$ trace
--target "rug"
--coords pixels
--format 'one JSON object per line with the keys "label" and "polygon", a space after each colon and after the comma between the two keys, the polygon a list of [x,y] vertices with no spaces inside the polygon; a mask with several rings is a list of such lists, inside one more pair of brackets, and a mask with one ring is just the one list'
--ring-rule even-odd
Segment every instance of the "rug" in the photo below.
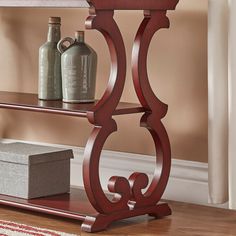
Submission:
{"label": "rug", "polygon": [[20,224],[8,221],[4,221],[0,220],[0,236],[77,236],[79,235],[65,233],[46,229],[40,228],[35,227],[22,224]]}

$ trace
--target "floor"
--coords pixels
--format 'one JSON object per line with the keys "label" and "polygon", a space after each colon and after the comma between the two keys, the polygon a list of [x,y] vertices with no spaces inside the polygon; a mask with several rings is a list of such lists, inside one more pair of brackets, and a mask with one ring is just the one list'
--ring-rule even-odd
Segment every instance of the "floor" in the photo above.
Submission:
{"label": "floor", "polygon": [[[194,205],[174,202],[169,202],[170,205],[173,211],[173,215],[160,220],[156,220],[150,217],[143,216],[132,219],[124,220],[113,224],[108,230],[94,235],[123,235],[121,236],[130,235],[154,236],[159,235],[164,236],[168,235],[175,236],[185,236],[189,235],[194,236],[236,236],[236,211]],[[28,224],[35,226],[83,235],[91,235],[80,231],[80,225],[77,221],[63,220],[60,218],[50,217],[40,214],[30,213],[25,211],[21,211],[11,208],[0,206],[0,219],[5,220]]]}

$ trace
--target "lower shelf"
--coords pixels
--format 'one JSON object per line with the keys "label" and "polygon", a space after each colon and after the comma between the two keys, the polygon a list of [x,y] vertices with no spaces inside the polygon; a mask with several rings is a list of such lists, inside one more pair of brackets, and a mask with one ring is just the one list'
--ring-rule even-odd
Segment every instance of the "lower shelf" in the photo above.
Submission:
{"label": "lower shelf", "polygon": [[104,230],[113,222],[119,220],[123,219],[147,214],[156,218],[161,218],[167,216],[171,214],[171,210],[167,204],[163,203],[157,205],[145,206],[140,208],[127,210],[116,211],[106,215],[99,214],[91,205],[87,198],[84,190],[76,188],[71,188],[70,193],[64,194],[48,197],[44,197],[31,200],[27,200],[4,195],[0,195],[0,205],[4,205],[19,208],[47,214],[59,216],[72,219],[79,220],[83,222],[81,226],[82,231],[92,232],[96,232]]}
{"label": "lower shelf", "polygon": [[53,196],[49,197],[45,197],[29,200],[3,195],[0,195],[0,205],[5,205],[34,211],[69,218],[84,221],[86,216],[96,216],[97,214],[96,210],[92,207],[87,198],[84,190],[77,188],[71,188],[70,193]]}

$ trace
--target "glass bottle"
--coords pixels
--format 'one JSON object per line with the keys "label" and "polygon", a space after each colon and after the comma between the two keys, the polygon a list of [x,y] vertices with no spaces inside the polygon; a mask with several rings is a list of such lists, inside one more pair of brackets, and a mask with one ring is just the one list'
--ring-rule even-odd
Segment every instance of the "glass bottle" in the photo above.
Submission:
{"label": "glass bottle", "polygon": [[[61,58],[62,76],[63,103],[64,102],[79,103],[94,102],[95,94],[96,79],[97,61],[97,54],[89,45],[85,43],[84,38],[84,31],[75,31],[75,39],[68,37],[61,40],[58,44],[58,49],[62,54]],[[69,46],[64,45],[65,42],[69,43]]]}
{"label": "glass bottle", "polygon": [[61,17],[50,17],[49,20],[47,42],[42,45],[39,50],[39,75],[38,94],[38,98],[44,100],[58,100],[62,99],[62,92],[61,69],[61,55],[57,48],[57,44],[61,37],[60,27],[61,25]]}

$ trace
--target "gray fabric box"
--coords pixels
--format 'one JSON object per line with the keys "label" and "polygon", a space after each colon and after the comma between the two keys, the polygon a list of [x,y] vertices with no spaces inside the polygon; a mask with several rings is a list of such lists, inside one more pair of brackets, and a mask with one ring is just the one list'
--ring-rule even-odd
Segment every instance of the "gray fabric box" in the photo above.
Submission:
{"label": "gray fabric box", "polygon": [[70,159],[73,158],[73,152],[69,149],[64,149],[46,146],[34,145],[22,143],[11,143],[9,144],[0,144],[0,194],[8,195],[21,198],[29,199],[52,195],[69,192],[70,186]]}

